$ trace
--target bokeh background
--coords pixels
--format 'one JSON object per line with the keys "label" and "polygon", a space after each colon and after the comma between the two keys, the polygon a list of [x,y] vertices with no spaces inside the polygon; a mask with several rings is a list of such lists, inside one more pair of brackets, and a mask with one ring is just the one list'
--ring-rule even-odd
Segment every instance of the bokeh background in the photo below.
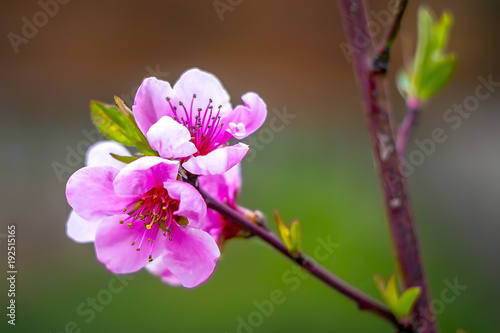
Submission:
{"label": "bokeh background", "polygon": [[[210,282],[195,290],[171,289],[144,272],[127,281],[120,292],[109,293],[113,276],[96,262],[93,244],[77,245],[65,236],[65,223],[70,209],[63,194],[68,176],[84,164],[80,151],[86,147],[85,131],[92,131],[88,107],[91,98],[111,103],[115,94],[130,102],[143,77],[154,75],[173,83],[184,70],[195,66],[217,74],[237,105],[245,91],[257,91],[267,102],[270,120],[285,109],[296,117],[264,142],[257,134],[253,160],[244,162],[244,189],[239,202],[264,212],[269,218],[273,208],[279,208],[286,219],[301,218],[306,252],[313,253],[322,237],[339,245],[322,263],[343,278],[372,295],[378,296],[371,277],[377,273],[387,276],[394,271],[391,249],[366,127],[350,64],[339,46],[345,41],[336,1],[310,1],[220,0],[231,8],[219,16],[212,1],[115,1],[73,0],[59,6],[58,12],[15,52],[7,34],[22,35],[24,16],[29,21],[43,9],[37,1],[0,1],[0,6],[0,98],[1,194],[0,233],[2,270],[6,270],[6,225],[17,224],[17,326],[6,325],[7,285],[1,278],[2,332],[333,332],[391,332],[391,326],[368,314],[358,312],[354,305],[311,278],[302,278],[289,262],[256,239],[230,241]],[[458,71],[448,87],[425,107],[413,140],[429,139],[433,129],[441,127],[449,138],[424,159],[408,179],[435,304],[442,332],[454,332],[459,326],[471,333],[499,332],[500,176],[500,93],[497,88],[455,130],[442,118],[445,111],[474,93],[480,76],[500,82],[500,69],[498,41],[500,4],[496,1],[446,1],[430,3],[436,14],[449,9],[456,19],[449,48],[458,55]],[[413,47],[416,35],[416,10],[422,1],[411,1],[390,67],[391,95],[398,120],[405,107],[393,84],[393,76],[401,64],[403,49]],[[273,289],[282,291],[286,301],[276,305],[269,316],[254,314],[259,310],[255,304],[268,300]],[[387,1],[370,1],[372,20],[383,26],[383,11],[387,12]],[[452,302],[444,302],[443,293],[454,280],[465,287]],[[96,297],[104,302],[93,311],[87,300]],[[54,162],[69,167],[66,173],[55,172]],[[78,151],[73,160],[68,160],[68,150]],[[408,152],[420,149],[411,142]]]}

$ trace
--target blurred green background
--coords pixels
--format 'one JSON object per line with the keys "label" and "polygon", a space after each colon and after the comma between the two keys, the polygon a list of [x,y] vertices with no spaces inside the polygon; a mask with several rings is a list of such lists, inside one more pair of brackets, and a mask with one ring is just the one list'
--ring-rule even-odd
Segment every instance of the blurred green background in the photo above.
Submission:
{"label": "blurred green background", "polygon": [[[393,332],[390,326],[369,314],[359,313],[354,305],[311,278],[302,278],[289,262],[256,239],[230,241],[210,282],[195,290],[171,289],[144,272],[120,283],[96,262],[93,244],[77,245],[65,236],[65,223],[70,210],[63,191],[70,172],[58,175],[53,168],[55,162],[65,165],[73,172],[83,165],[83,159],[67,160],[68,150],[85,149],[85,131],[92,131],[88,108],[91,98],[111,103],[115,94],[130,102],[142,79],[153,74],[173,83],[184,70],[195,66],[217,74],[237,105],[245,91],[257,91],[268,103],[270,121],[276,109],[296,116],[280,131],[272,132],[272,138],[256,134],[253,160],[244,162],[244,189],[239,203],[263,211],[269,218],[273,208],[279,208],[287,220],[297,217],[302,221],[305,251],[313,255],[320,242],[317,237],[339,244],[321,263],[343,278],[372,295],[378,296],[371,277],[377,273],[387,276],[395,270],[365,123],[351,67],[339,46],[345,41],[335,1],[236,1],[220,0],[232,9],[219,16],[212,1],[71,1],[64,5],[15,51],[7,34],[23,35],[24,16],[30,23],[42,8],[37,1],[0,1],[0,21],[3,37],[0,50],[1,219],[0,233],[2,269],[6,270],[6,225],[17,224],[17,326],[11,327],[2,311],[2,331],[13,332],[291,332]],[[430,3],[438,14],[445,8],[456,16],[449,49],[458,54],[458,70],[450,85],[426,106],[413,140],[427,140],[435,128],[443,128],[448,139],[429,154],[408,178],[435,306],[443,332],[454,332],[459,326],[471,333],[499,332],[500,176],[500,93],[496,90],[454,129],[442,118],[445,111],[474,94],[480,76],[500,81],[498,37],[500,4],[495,1],[449,1]],[[414,46],[416,25],[415,13],[421,1],[411,1],[390,68],[391,79],[402,62],[402,49]],[[370,1],[372,21],[381,28],[387,8],[387,1]],[[284,301],[264,315],[256,303],[265,305],[274,289],[283,292]],[[445,302],[447,284],[456,281],[468,288],[459,292],[453,301]],[[405,106],[390,81],[395,114],[399,120]],[[8,303],[6,279],[0,285],[3,312]],[[100,300],[94,311],[87,301],[93,298]],[[407,152],[419,150],[412,142]]]}

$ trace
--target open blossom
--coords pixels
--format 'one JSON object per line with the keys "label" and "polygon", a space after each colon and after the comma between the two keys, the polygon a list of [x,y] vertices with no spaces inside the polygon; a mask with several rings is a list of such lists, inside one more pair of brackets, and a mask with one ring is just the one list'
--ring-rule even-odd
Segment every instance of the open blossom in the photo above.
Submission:
{"label": "open blossom", "polygon": [[161,270],[168,270],[168,276],[163,280],[191,288],[198,286],[209,278],[215,268],[220,252],[216,242],[203,228],[206,218],[206,205],[198,191],[191,185],[177,180],[179,163],[158,157],[143,157],[127,165],[114,160],[109,154],[110,151],[122,155],[128,155],[125,148],[115,143],[106,142],[97,144],[90,149],[87,158],[88,166],[81,169],[71,176],[67,183],[66,194],[69,203],[73,209],[67,223],[67,233],[73,240],[80,242],[89,242],[94,241],[98,260],[105,264],[108,269],[115,273],[132,273],[146,267],[153,273],[161,274]]}
{"label": "open blossom", "polygon": [[230,102],[230,97],[218,79],[211,74],[195,68],[184,72],[172,88],[168,82],[151,77],[145,79],[136,94],[133,109],[134,117],[139,128],[147,138],[151,147],[157,151],[161,157],[169,159],[180,159],[184,169],[195,175],[209,175],[222,174],[236,165],[243,159],[249,148],[246,144],[240,143],[230,146],[226,143],[232,138],[243,139],[257,130],[265,120],[267,113],[267,108],[264,102],[256,93],[248,92],[241,97],[245,105],[238,105],[233,109]]}
{"label": "open blossom", "polygon": [[[227,204],[232,207],[237,209],[236,201],[236,197],[241,187],[242,182],[241,177],[241,166],[238,164],[223,174],[219,175],[211,175],[199,177],[200,187],[216,199]],[[207,212],[207,217],[206,222],[203,226],[203,230],[210,234],[217,243],[220,249],[222,250],[227,240],[231,238],[239,236],[243,229],[235,223],[226,219],[217,212],[209,209]],[[161,280],[171,285],[179,285],[180,283],[176,277],[162,261],[154,261],[146,267],[149,272],[160,277]]]}

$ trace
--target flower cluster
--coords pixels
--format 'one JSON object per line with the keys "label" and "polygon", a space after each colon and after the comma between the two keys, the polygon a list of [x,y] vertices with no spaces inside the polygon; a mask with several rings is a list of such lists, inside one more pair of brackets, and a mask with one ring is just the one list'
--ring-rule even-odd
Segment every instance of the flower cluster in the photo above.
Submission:
{"label": "flower cluster", "polygon": [[[122,115],[112,124],[104,134],[119,142],[105,141],[93,145],[86,154],[86,166],[73,174],[67,182],[66,197],[73,210],[67,222],[67,235],[76,242],[94,242],[97,257],[110,271],[120,274],[134,273],[144,268],[168,284],[194,288],[207,280],[215,269],[224,241],[237,235],[242,230],[215,212],[207,209],[206,203],[196,188],[181,179],[180,173],[198,176],[199,186],[215,198],[237,209],[236,196],[241,187],[240,163],[250,147],[244,144],[228,145],[230,139],[243,139],[257,130],[265,120],[267,113],[266,105],[257,94],[251,92],[241,96],[244,104],[232,108],[228,94],[216,77],[197,68],[185,72],[172,88],[168,82],[152,78],[145,79],[137,92],[131,114]],[[147,140],[140,147],[147,147],[145,156],[135,157],[120,142],[121,136],[107,135],[127,121],[126,115],[140,133],[124,133]]]}

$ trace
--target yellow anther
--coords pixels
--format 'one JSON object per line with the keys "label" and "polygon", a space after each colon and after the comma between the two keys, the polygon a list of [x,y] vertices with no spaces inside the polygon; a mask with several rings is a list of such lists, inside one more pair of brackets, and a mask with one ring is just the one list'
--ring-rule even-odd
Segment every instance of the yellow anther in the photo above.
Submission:
{"label": "yellow anther", "polygon": [[148,261],[151,262],[153,260],[151,255],[149,255]]}
{"label": "yellow anther", "polygon": [[149,231],[154,223],[154,220],[152,220],[148,225],[147,223],[146,227]]}
{"label": "yellow anther", "polygon": [[127,223],[127,226],[130,227],[132,226],[132,223]]}

